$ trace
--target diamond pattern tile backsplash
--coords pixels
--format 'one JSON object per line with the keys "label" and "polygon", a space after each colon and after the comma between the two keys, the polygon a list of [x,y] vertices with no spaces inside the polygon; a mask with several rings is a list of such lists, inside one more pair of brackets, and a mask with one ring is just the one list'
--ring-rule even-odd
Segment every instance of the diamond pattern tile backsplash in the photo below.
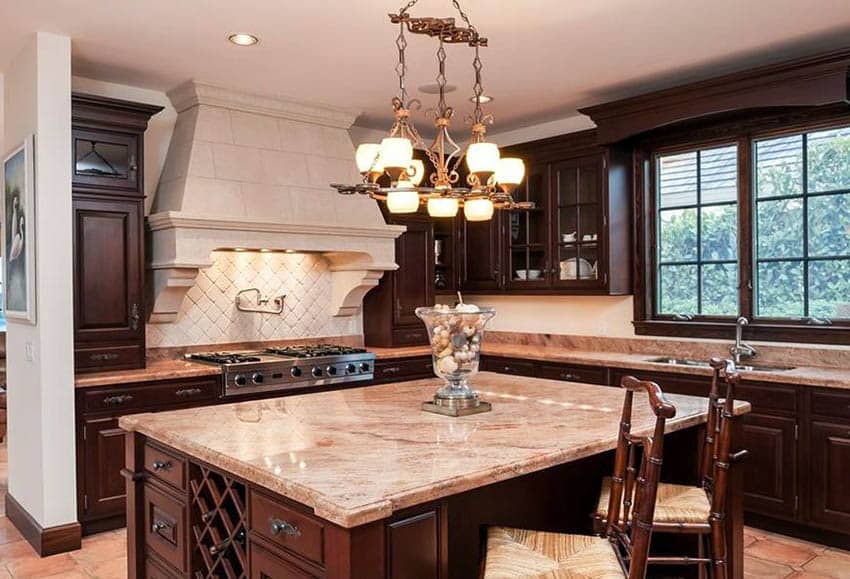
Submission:
{"label": "diamond pattern tile backsplash", "polygon": [[[274,253],[217,251],[212,254],[213,265],[199,272],[196,284],[188,292],[176,322],[167,324],[147,324],[147,347],[171,347],[234,342],[362,334],[361,316],[333,317],[330,310],[331,278],[327,260],[319,255]],[[256,287],[266,296],[285,295],[283,313],[279,315],[241,312],[236,309],[235,300],[238,290]]]}

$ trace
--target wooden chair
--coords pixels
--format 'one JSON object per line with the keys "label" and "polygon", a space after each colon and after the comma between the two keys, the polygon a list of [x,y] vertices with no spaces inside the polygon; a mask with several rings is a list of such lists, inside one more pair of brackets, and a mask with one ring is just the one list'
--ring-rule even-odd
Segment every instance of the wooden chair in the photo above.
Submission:
{"label": "wooden chair", "polygon": [[[709,362],[714,371],[709,398],[706,432],[700,464],[699,485],[692,486],[667,483],[660,483],[653,526],[653,532],[688,534],[695,534],[698,538],[698,556],[679,556],[649,557],[648,564],[681,565],[700,565],[702,576],[707,566],[711,568],[713,577],[722,579],[726,577],[725,563],[726,553],[725,529],[727,480],[729,466],[747,456],[745,450],[732,454],[730,450],[731,433],[734,415],[735,389],[740,379],[732,361],[714,358]],[[615,499],[611,492],[612,480],[607,478],[603,483],[594,519],[594,529],[602,534],[608,525],[608,515]],[[627,492],[622,500],[626,505],[631,499]],[[725,385],[725,397],[720,397],[721,384]]]}
{"label": "wooden chair", "polygon": [[[621,383],[626,392],[620,424],[613,477],[613,497],[621,497],[623,492],[635,497],[631,512],[625,517],[615,516],[609,524],[606,538],[536,531],[504,527],[492,527],[488,529],[486,556],[482,566],[482,579],[512,579],[546,577],[622,578],[641,579],[645,576],[659,479],[662,463],[664,434],[666,420],[675,416],[676,409],[668,402],[657,384],[627,376]],[[651,409],[656,417],[654,431],[648,436],[632,435],[631,421],[634,392],[646,392]],[[624,503],[619,500],[612,504],[615,512]]]}

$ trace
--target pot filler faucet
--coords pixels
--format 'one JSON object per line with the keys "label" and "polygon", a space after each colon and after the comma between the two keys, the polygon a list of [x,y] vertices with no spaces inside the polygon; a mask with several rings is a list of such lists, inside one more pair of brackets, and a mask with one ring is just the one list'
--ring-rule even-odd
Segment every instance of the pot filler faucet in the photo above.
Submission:
{"label": "pot filler faucet", "polygon": [[742,316],[737,319],[736,324],[736,332],[734,345],[730,347],[730,352],[736,365],[739,364],[742,358],[751,358],[757,355],[757,350],[753,347],[743,342],[742,339],[743,329],[749,322],[747,318]]}

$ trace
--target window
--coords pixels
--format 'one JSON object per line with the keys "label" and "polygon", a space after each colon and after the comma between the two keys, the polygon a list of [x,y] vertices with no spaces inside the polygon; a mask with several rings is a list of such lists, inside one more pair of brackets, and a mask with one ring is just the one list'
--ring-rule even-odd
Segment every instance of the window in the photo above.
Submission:
{"label": "window", "polygon": [[724,146],[656,156],[656,228],[657,232],[656,275],[656,312],[662,316],[673,316],[679,319],[697,316],[736,316],[738,312],[738,188],[737,145]]}
{"label": "window", "polygon": [[840,319],[850,319],[850,127],[756,141],[754,145],[755,159],[755,316],[766,318],[810,319],[817,323]]}

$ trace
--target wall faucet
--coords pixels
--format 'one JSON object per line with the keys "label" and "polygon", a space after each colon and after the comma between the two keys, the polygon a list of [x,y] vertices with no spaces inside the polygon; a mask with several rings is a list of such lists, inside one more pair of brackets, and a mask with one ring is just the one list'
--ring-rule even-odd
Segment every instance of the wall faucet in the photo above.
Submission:
{"label": "wall faucet", "polygon": [[748,344],[742,342],[743,328],[750,323],[746,317],[740,316],[736,322],[736,332],[734,345],[730,347],[730,352],[736,365],[739,364],[742,358],[751,358],[757,356],[757,350]]}

